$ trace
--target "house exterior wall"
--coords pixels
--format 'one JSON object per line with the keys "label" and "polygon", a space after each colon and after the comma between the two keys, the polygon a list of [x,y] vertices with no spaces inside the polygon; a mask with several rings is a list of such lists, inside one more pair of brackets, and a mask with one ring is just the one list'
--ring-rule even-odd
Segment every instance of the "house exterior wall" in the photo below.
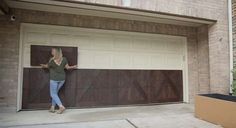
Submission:
{"label": "house exterior wall", "polygon": [[233,34],[232,32],[233,36],[233,63],[235,69],[236,63],[236,0],[232,0],[232,30]]}
{"label": "house exterior wall", "polygon": [[[146,0],[69,0],[73,2],[79,1],[77,2],[82,2],[96,4],[106,5],[122,7],[126,7],[136,9],[148,10],[153,11],[167,13],[188,16],[211,19],[216,19],[218,18],[220,13],[225,13],[219,11],[226,11],[227,14],[227,1],[225,0],[216,0],[218,1],[210,0],[200,0],[196,1],[192,0]],[[122,1],[130,1],[130,6],[125,6]]]}
{"label": "house exterior wall", "polygon": [[197,36],[198,42],[197,46],[198,62],[198,80],[199,84],[198,89],[198,93],[207,93],[211,92],[210,81],[209,76],[210,78],[209,65],[209,55],[208,32],[208,26],[202,26],[198,28],[197,29]]}
{"label": "house exterior wall", "polygon": [[[199,0],[195,1],[191,0],[148,0],[123,0],[126,1],[130,1],[130,6],[127,6],[130,8],[148,10],[179,15],[184,16],[188,16],[202,18],[213,19],[218,21],[213,25],[209,26],[208,34],[209,38],[208,37],[209,43],[209,62],[210,66],[209,70],[210,78],[210,91],[220,93],[226,93],[225,94],[229,92],[230,82],[230,77],[229,56],[228,23],[228,19],[227,0],[216,0],[218,1],[210,0]],[[103,4],[113,6],[125,7],[123,3],[122,5],[122,0],[119,1],[115,0],[70,0],[75,1],[91,3],[96,4]]]}
{"label": "house exterior wall", "polygon": [[[193,102],[195,94],[200,93],[216,92],[225,94],[229,92],[229,57],[228,42],[227,1],[223,0],[212,1],[212,0],[191,1],[187,0],[176,1],[168,0],[151,0],[148,2],[144,0],[132,0],[131,4],[133,8],[146,9],[163,12],[171,13],[179,15],[192,16],[203,18],[215,19],[218,22],[210,26],[204,26],[197,28],[163,24],[154,23],[128,20],[117,19],[88,16],[77,15],[57,13],[45,12],[28,10],[16,9],[12,10],[18,19],[14,22],[10,21],[8,16],[0,16],[0,67],[1,65],[0,72],[0,104],[16,108],[18,81],[19,48],[20,30],[20,23],[30,23],[41,24],[58,25],[91,28],[114,30],[128,31],[163,34],[183,36],[187,37],[188,71],[189,92],[190,102]],[[122,6],[112,0],[100,1],[96,1],[102,4],[107,4],[117,6]]]}
{"label": "house exterior wall", "polygon": [[0,106],[6,106],[15,107],[16,103],[17,91],[18,76],[17,71],[18,73],[19,45],[19,25],[18,23],[8,22],[7,17],[0,16],[0,61],[1,59],[0,66],[0,91]]}

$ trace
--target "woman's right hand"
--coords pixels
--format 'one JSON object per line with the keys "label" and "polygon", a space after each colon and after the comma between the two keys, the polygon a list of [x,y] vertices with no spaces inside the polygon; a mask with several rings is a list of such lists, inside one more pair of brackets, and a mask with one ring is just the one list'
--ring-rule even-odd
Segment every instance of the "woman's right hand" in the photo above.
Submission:
{"label": "woman's right hand", "polygon": [[43,68],[48,68],[48,65],[46,64],[41,64],[39,65]]}

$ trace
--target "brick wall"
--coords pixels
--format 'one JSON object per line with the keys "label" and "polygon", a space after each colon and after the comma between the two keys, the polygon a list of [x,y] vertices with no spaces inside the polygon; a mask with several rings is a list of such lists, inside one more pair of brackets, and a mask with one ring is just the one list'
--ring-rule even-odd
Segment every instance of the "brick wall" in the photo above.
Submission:
{"label": "brick wall", "polygon": [[0,106],[15,106],[16,104],[17,87],[17,83],[18,73],[17,75],[18,70],[19,42],[19,24],[15,22],[9,22],[8,17],[6,17],[0,16]]}
{"label": "brick wall", "polygon": [[186,27],[182,26],[161,24],[127,20],[115,19],[98,17],[77,15],[57,13],[53,13],[38,11],[32,11],[17,9],[12,10],[18,19],[14,22],[10,22],[6,16],[0,16],[0,59],[1,68],[0,69],[0,102],[4,102],[8,106],[16,107],[16,95],[18,82],[17,77],[18,61],[19,57],[18,52],[19,47],[20,23],[24,22],[29,23],[70,26],[79,27],[104,29],[152,33],[187,36],[188,48],[187,47],[188,52],[189,84],[190,100],[193,101],[195,94],[200,93],[217,92],[224,93],[228,93],[229,81],[229,61],[227,20],[227,3],[223,0],[215,1],[205,0],[186,2],[189,0],[182,0],[182,5],[180,1],[167,0],[169,2],[158,0],[151,0],[157,4],[149,5],[148,2],[144,5],[132,5],[136,7],[147,9],[148,6],[157,11],[174,13],[175,14],[193,16],[208,18],[218,20],[216,24],[209,26],[203,26],[199,28]]}
{"label": "brick wall", "polygon": [[198,90],[199,93],[209,93],[210,91],[210,83],[209,79],[210,75],[209,68],[209,55],[208,32],[208,26],[202,26],[197,29],[198,42],[198,75],[198,79],[199,83]]}
{"label": "brick wall", "polygon": [[[210,79],[210,91],[212,92],[228,94],[230,85],[230,78],[229,74],[230,74],[229,60],[228,25],[228,19],[227,0],[147,0],[130,0],[131,4],[128,8],[135,8],[155,11],[180,15],[195,17],[211,19],[218,20],[214,25],[209,26],[208,33],[209,39],[208,37],[209,43],[209,61],[210,65],[209,69]],[[71,1],[88,2],[86,3],[104,4],[114,6],[123,6],[121,0],[81,0],[73,0]]]}
{"label": "brick wall", "polygon": [[[180,26],[151,23],[137,21],[133,21],[113,19],[107,18],[87,16],[71,15],[67,14],[53,13],[34,11],[22,10],[14,9],[13,11],[17,17],[17,21],[13,22],[9,22],[6,18],[0,17],[3,19],[1,23],[9,25],[4,25],[0,28],[4,29],[2,32],[3,35],[10,33],[14,33],[14,36],[9,37],[5,36],[1,36],[1,46],[5,45],[4,46],[5,51],[0,51],[5,53],[9,52],[10,53],[0,57],[4,60],[4,57],[10,59],[9,61],[13,62],[14,65],[9,65],[10,62],[6,61],[0,61],[0,64],[5,68],[1,68],[0,74],[4,74],[1,79],[1,87],[0,93],[7,105],[14,106],[16,105],[17,79],[18,58],[19,32],[19,23],[23,22],[32,23],[43,24],[60,25],[80,27],[93,28],[105,29],[114,30],[133,31],[138,32],[153,33],[173,35],[187,36],[188,46],[189,73],[189,82],[190,96],[192,101],[194,95],[198,92],[197,88],[198,84],[198,76],[197,45],[197,30],[196,28]],[[11,53],[10,51],[15,51]],[[7,41],[11,41],[11,43]],[[11,72],[11,70],[15,70]],[[14,47],[11,46],[14,45]]]}
{"label": "brick wall", "polygon": [[[175,14],[188,16],[204,18],[213,19],[217,19],[219,15],[221,12],[220,11],[226,10],[227,12],[226,6],[227,8],[227,1],[225,0],[216,0],[218,1],[212,0],[130,0],[131,2],[130,6],[127,6],[130,8],[148,10],[160,12]],[[70,0],[72,1],[76,1],[89,3],[98,4],[102,4],[114,6],[124,7],[123,3],[122,5],[122,0]]]}
{"label": "brick wall", "polygon": [[233,53],[234,67],[236,66],[236,0],[232,0],[232,21],[233,19],[232,23],[233,27],[232,25],[233,29],[232,27],[233,31],[232,29],[233,33]]}

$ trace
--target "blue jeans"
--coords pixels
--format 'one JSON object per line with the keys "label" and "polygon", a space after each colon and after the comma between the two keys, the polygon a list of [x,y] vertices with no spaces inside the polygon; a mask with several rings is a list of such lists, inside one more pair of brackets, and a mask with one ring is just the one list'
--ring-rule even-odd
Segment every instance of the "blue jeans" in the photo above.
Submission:
{"label": "blue jeans", "polygon": [[58,95],[58,93],[60,89],[63,85],[65,81],[58,81],[50,80],[50,95],[52,99],[52,106],[54,106],[58,105],[58,106],[62,105],[62,103]]}

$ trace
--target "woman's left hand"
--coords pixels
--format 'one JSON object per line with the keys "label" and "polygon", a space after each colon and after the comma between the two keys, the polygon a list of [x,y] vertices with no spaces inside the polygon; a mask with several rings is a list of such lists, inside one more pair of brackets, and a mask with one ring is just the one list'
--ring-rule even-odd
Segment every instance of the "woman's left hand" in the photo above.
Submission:
{"label": "woman's left hand", "polygon": [[73,64],[72,69],[75,69],[79,66],[75,65],[74,65]]}
{"label": "woman's left hand", "polygon": [[77,65],[70,66],[67,64],[66,63],[65,67],[67,70],[72,69],[76,69],[77,67]]}

